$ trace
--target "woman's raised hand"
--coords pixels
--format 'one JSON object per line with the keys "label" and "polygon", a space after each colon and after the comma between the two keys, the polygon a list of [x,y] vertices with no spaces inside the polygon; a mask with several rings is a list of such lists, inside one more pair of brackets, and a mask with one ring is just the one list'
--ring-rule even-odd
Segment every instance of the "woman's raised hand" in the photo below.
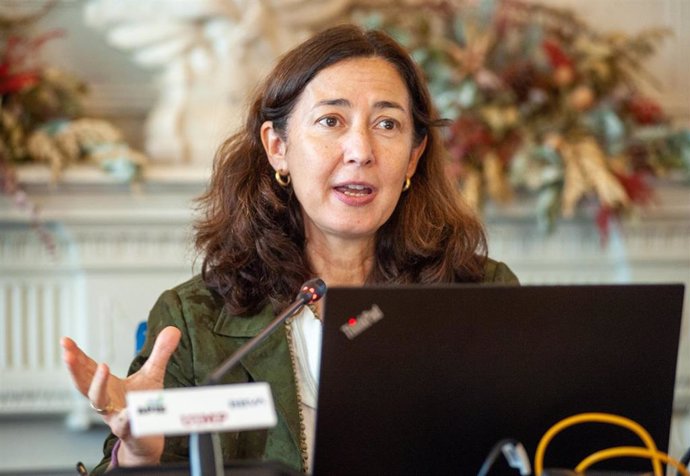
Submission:
{"label": "woman's raised hand", "polygon": [[151,354],[140,370],[123,379],[110,374],[109,367],[104,363],[99,364],[83,352],[71,338],[64,337],[60,340],[63,351],[63,359],[79,392],[88,398],[92,407],[100,414],[113,433],[122,441],[118,455],[118,462],[122,465],[151,464],[158,463],[163,450],[164,440],[163,436],[155,436],[135,439],[131,434],[129,421],[125,407],[126,403],[125,396],[128,391],[137,390],[153,390],[163,388],[165,370],[170,357],[177,347],[181,336],[180,331],[174,327],[165,327],[157,337]]}

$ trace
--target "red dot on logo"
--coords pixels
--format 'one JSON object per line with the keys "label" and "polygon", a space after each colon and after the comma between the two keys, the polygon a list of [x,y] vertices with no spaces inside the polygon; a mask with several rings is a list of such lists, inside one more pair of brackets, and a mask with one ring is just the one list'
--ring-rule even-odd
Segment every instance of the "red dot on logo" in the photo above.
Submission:
{"label": "red dot on logo", "polygon": [[351,326],[353,326],[357,324],[357,319],[355,318],[350,318],[348,321],[348,325]]}

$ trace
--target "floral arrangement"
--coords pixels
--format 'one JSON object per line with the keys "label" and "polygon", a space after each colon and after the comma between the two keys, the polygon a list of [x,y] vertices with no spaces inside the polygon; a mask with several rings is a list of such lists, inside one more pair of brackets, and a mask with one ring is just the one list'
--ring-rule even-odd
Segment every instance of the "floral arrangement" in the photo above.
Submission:
{"label": "floral arrangement", "polygon": [[21,188],[17,175],[16,165],[34,162],[45,164],[51,168],[53,181],[57,181],[65,168],[74,163],[93,163],[120,181],[128,182],[138,178],[147,158],[127,145],[120,131],[108,122],[82,116],[82,101],[87,92],[86,85],[71,75],[40,63],[40,50],[45,43],[64,34],[60,31],[53,31],[34,38],[29,38],[15,32],[46,13],[53,4],[49,2],[35,14],[26,17],[0,18],[0,193],[11,197],[18,208],[27,210],[40,238],[51,252],[56,251],[53,238],[38,218],[38,208]]}
{"label": "floral arrangement", "polygon": [[45,163],[51,167],[53,177],[56,181],[64,169],[74,163],[94,163],[124,181],[130,181],[137,177],[146,160],[144,155],[128,147],[120,131],[107,121],[82,117],[82,101],[87,91],[86,85],[74,77],[61,71],[41,64],[39,60],[39,49],[48,41],[63,34],[57,30],[32,39],[16,35],[7,35],[0,39],[0,155],[0,167],[4,180],[0,181],[7,189],[10,165],[31,162]]}
{"label": "floral arrangement", "polygon": [[82,101],[87,91],[85,84],[69,74],[40,63],[40,49],[46,42],[63,35],[62,31],[55,31],[33,38],[16,34],[15,30],[43,16],[54,4],[50,2],[37,12],[26,17],[0,18],[0,193],[11,197],[15,206],[26,211],[39,238],[52,254],[56,254],[56,245],[52,235],[39,218],[39,208],[20,186],[16,169],[17,164],[33,162],[49,164],[53,178],[56,182],[65,168],[77,162],[96,164],[122,181],[128,182],[138,178],[147,159],[144,155],[128,147],[119,130],[106,121],[82,117]]}
{"label": "floral arrangement", "polygon": [[597,223],[605,234],[609,220],[648,202],[653,194],[646,178],[672,174],[690,177],[690,131],[676,129],[657,102],[641,93],[641,82],[655,80],[644,72],[643,61],[653,54],[668,33],[655,28],[632,36],[596,32],[571,11],[519,0],[422,1],[358,11],[354,17],[367,26],[386,29],[404,44],[427,74],[431,91],[442,116],[451,120],[445,140],[450,154],[449,173],[473,205],[479,209],[489,199],[503,204],[523,189],[537,194],[537,218],[543,230],[551,230],[559,218],[573,216],[580,207],[597,207]]}

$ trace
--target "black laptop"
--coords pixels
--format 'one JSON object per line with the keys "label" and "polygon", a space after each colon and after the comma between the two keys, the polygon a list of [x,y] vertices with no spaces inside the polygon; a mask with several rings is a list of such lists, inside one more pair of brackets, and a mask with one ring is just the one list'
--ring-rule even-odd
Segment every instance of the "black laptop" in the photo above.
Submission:
{"label": "black laptop", "polygon": [[[330,288],[326,297],[314,463],[315,475],[476,475],[495,443],[509,437],[523,443],[531,462],[542,434],[563,418],[585,412],[604,412],[624,416],[642,425],[651,435],[660,450],[668,452],[668,447],[684,289],[682,284],[627,285],[513,286],[468,286]],[[584,458],[601,449],[617,446],[643,446],[639,438],[629,430],[611,425],[593,423],[571,427],[560,432],[546,448],[545,468],[573,468]],[[624,458],[601,463],[595,468],[619,471],[651,471],[650,463],[645,459]],[[518,474],[499,458],[491,474]]]}

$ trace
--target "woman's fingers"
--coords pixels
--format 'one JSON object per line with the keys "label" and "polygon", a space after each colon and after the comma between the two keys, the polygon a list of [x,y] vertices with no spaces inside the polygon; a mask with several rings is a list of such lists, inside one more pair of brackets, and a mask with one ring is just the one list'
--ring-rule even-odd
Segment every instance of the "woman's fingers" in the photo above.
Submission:
{"label": "woman's fingers", "polygon": [[[123,443],[119,454],[122,458],[122,463],[154,464],[158,462],[164,446],[164,440],[163,436],[136,438],[131,434],[130,422],[125,404],[125,387],[122,380],[111,374],[108,366],[102,363],[96,365],[94,361],[95,368],[87,390],[85,394],[94,410],[98,412],[111,430]],[[170,354],[169,345],[173,345],[173,351],[179,338],[179,330],[176,338],[174,333],[166,333],[167,337],[162,338],[159,358],[167,360]],[[76,345],[70,340],[63,343],[69,356],[65,360],[66,362],[79,361],[79,357],[75,357],[73,351]]]}
{"label": "woman's fingers", "polygon": [[125,394],[127,390],[162,388],[165,371],[170,357],[177,347],[181,337],[179,329],[172,327],[165,327],[157,337],[151,354],[142,368],[124,382],[111,374],[109,368],[105,363],[98,364],[81,350],[72,339],[64,336],[61,340],[61,345],[63,349],[63,359],[67,366],[74,382],[79,391],[88,398],[93,409],[103,416],[104,420],[110,425],[114,433],[129,438],[129,425],[125,414],[121,411],[125,406]]}
{"label": "woman's fingers", "polygon": [[99,413],[103,415],[107,415],[121,409],[114,406],[120,403],[111,401],[111,397],[108,391],[108,381],[110,377],[110,372],[108,366],[105,364],[99,364],[97,367],[88,390],[87,395],[92,407]]}
{"label": "woman's fingers", "polygon": [[68,368],[72,379],[80,393],[87,395],[93,377],[96,372],[97,365],[95,361],[87,356],[77,345],[73,340],[67,337],[63,337],[60,342],[63,349],[63,360]]}
{"label": "woman's fingers", "polygon": [[111,430],[122,442],[118,455],[121,464],[129,465],[156,464],[160,461],[160,457],[163,451],[165,441],[163,435],[159,435],[143,437],[134,437],[131,432],[131,427],[129,418],[126,409],[112,415],[108,422]]}
{"label": "woman's fingers", "polygon": [[141,370],[150,381],[162,384],[167,364],[171,356],[178,346],[181,336],[181,332],[176,327],[168,326],[161,331],[157,337],[152,350],[151,354],[144,365]]}
{"label": "woman's fingers", "polygon": [[131,435],[130,423],[125,406],[125,394],[129,390],[162,388],[166,368],[170,357],[177,347],[181,337],[180,331],[173,327],[165,327],[157,337],[151,354],[142,368],[124,381],[110,374],[110,369],[105,363],[98,364],[81,350],[73,340],[64,336],[60,342],[63,349],[63,359],[78,390],[89,399],[91,406],[101,415],[112,431],[123,443],[119,452],[122,462],[153,464],[158,462],[164,446],[164,439],[162,435],[140,438],[136,438]]}

